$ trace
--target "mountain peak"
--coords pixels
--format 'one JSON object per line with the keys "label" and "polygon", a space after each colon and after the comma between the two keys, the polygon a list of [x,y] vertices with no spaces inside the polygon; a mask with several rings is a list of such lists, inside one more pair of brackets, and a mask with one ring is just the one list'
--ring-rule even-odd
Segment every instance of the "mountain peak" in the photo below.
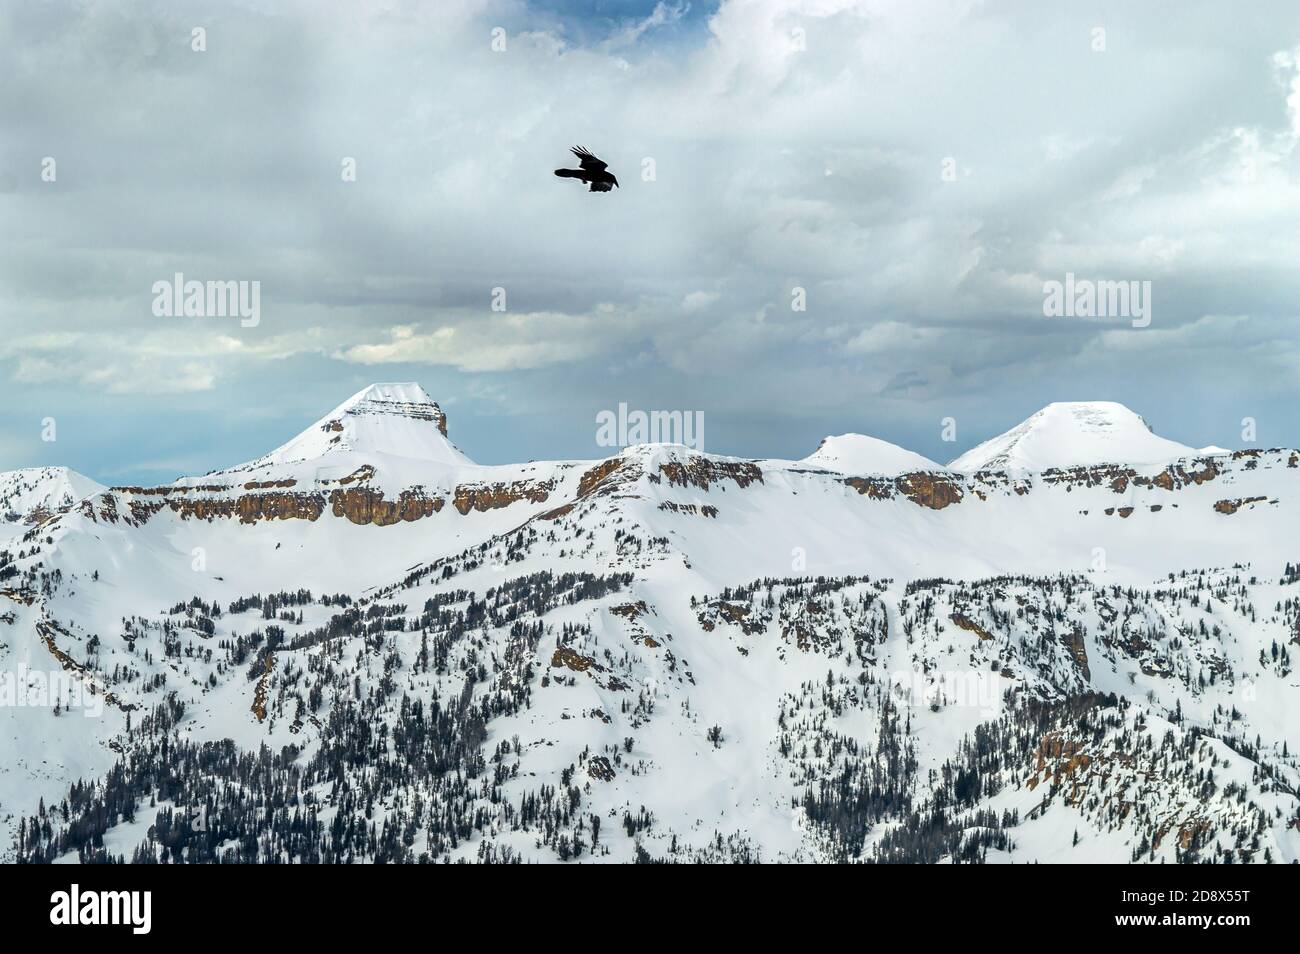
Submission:
{"label": "mountain peak", "polygon": [[814,452],[801,462],[844,474],[876,474],[892,476],[908,472],[942,470],[941,465],[921,455],[889,442],[858,433],[848,433],[825,437]]}
{"label": "mountain peak", "polygon": [[951,469],[964,472],[987,470],[1041,471],[1045,469],[1107,463],[1141,464],[1162,463],[1196,453],[1195,449],[1155,435],[1142,417],[1121,403],[1107,401],[1054,402],[1041,409],[1012,429],[966,452],[948,465]]}
{"label": "mountain peak", "polygon": [[389,383],[374,383],[360,390],[336,409],[332,416],[342,416],[349,413],[360,414],[397,414],[419,419],[432,420],[443,437],[447,436],[446,415],[439,406],[417,382],[393,382]]}
{"label": "mountain peak", "polygon": [[65,466],[27,468],[0,473],[0,541],[12,534],[15,528],[22,529],[54,513],[66,510],[78,501],[108,489],[93,480]]}
{"label": "mountain peak", "polygon": [[417,382],[373,383],[360,390],[294,438],[250,465],[256,467],[305,461],[347,452],[364,456],[383,456],[452,465],[473,464],[449,439],[446,414]]}

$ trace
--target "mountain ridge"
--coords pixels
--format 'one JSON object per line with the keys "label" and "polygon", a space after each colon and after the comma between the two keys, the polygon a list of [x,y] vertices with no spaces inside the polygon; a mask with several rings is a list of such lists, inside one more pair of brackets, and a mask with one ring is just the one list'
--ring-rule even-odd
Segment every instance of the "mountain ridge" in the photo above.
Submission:
{"label": "mountain ridge", "polygon": [[800,462],[847,474],[883,474],[892,476],[910,471],[945,470],[943,466],[919,454],[887,441],[857,433],[847,433],[825,437],[815,451]]}
{"label": "mountain ridge", "polygon": [[[23,860],[608,860],[1149,861],[1300,860],[1300,727],[1287,715],[1295,701],[1290,646],[1300,632],[1300,572],[1289,544],[1300,531],[1300,450],[1256,449],[1146,464],[1100,463],[1031,471],[847,473],[795,461],[741,459],[662,444],[624,447],[603,460],[460,466],[395,457],[362,433],[358,445],[159,487],[113,488],[50,517],[0,554],[0,656],[69,674],[104,704],[98,719],[67,718],[36,707],[0,706],[0,817],[12,816]],[[178,840],[149,839],[194,805],[217,805],[216,825]],[[242,800],[239,768],[261,751],[266,812]],[[1210,763],[1223,787],[1195,797],[1189,779]],[[68,821],[37,812],[68,797],[77,806]],[[444,435],[427,408],[413,426]],[[388,417],[355,413],[361,427]]]}
{"label": "mountain ridge", "polygon": [[1158,437],[1141,417],[1122,404],[1104,401],[1052,402],[1011,429],[972,448],[949,463],[949,469],[964,472],[986,470],[1041,471],[1053,468],[1102,464],[1141,464],[1164,463],[1201,453],[1194,448]]}
{"label": "mountain ridge", "polygon": [[0,538],[19,534],[57,513],[65,512],[82,499],[102,492],[108,488],[68,467],[36,467],[0,472]]}
{"label": "mountain ridge", "polygon": [[[794,462],[849,474],[896,476],[909,471],[951,471],[970,474],[982,469],[1037,473],[1062,467],[1167,463],[1184,458],[1233,453],[1213,445],[1200,449],[1158,437],[1139,415],[1115,401],[1052,402],[998,436],[977,444],[945,465],[903,446],[853,431],[825,437],[811,454]],[[447,415],[417,382],[375,382],[363,388],[290,439],[257,458],[197,476],[183,476],[177,481],[190,483],[288,467],[307,474],[313,461],[335,473],[352,461],[354,469],[370,457],[388,458],[390,475],[400,470],[410,484],[419,482],[413,474],[422,464],[437,468],[513,467],[517,464],[478,465],[448,438]]]}

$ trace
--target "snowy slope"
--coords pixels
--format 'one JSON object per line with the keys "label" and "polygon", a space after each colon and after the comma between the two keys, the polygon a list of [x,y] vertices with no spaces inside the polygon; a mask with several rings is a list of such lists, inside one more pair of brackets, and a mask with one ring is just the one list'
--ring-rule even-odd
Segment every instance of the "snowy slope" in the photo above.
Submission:
{"label": "snowy slope", "polygon": [[231,475],[244,479],[342,477],[367,464],[376,469],[378,481],[390,487],[413,485],[433,474],[474,465],[447,436],[447,416],[418,383],[377,383],[364,388],[280,447],[253,461],[204,477],[204,481]]}
{"label": "snowy slope", "polygon": [[371,384],[355,394],[314,424],[280,447],[246,466],[251,467],[270,467],[344,453],[401,457],[432,463],[458,465],[473,463],[447,438],[446,416],[420,385],[412,383]]}
{"label": "snowy slope", "polygon": [[921,455],[880,439],[856,433],[826,436],[814,453],[803,459],[802,463],[845,474],[870,474],[897,475],[909,472],[943,470],[942,466]]}
{"label": "snowy slope", "polygon": [[[0,668],[66,666],[114,700],[94,719],[0,706],[0,819],[59,802],[76,779],[105,781],[114,763],[186,758],[163,737],[245,753],[292,751],[262,777],[268,802],[303,807],[315,833],[239,801],[239,765],[211,759],[163,794],[136,771],[136,820],[113,817],[102,843],[129,861],[152,824],[216,801],[229,811],[172,858],[258,860],[740,860],[1201,860],[1288,861],[1300,858],[1300,742],[1293,640],[1300,629],[1300,575],[1291,541],[1300,535],[1300,452],[1278,449],[1145,465],[1109,463],[1043,472],[882,472],[880,456],[863,472],[697,453],[676,445],[637,445],[604,460],[487,467],[448,459],[442,418],[422,392],[367,389],[282,449],[245,467],[153,488],[113,488],[52,519],[23,555],[0,551]],[[75,860],[80,847],[56,817],[26,856]],[[1190,781],[1212,755],[1220,787],[1207,796]],[[919,834],[908,830],[911,811],[944,823]],[[979,727],[998,743],[976,751],[962,744]],[[953,790],[950,780],[975,773],[985,784]]]}
{"label": "snowy slope", "polygon": [[970,473],[986,470],[1039,471],[1056,468],[1105,463],[1145,464],[1165,462],[1197,454],[1196,449],[1156,436],[1141,417],[1123,405],[1112,402],[1065,402],[1050,404],[1010,430],[971,449],[950,463],[951,470]]}
{"label": "snowy slope", "polygon": [[82,498],[102,492],[105,488],[89,478],[65,467],[43,467],[0,472],[0,541],[24,532],[42,519],[67,509]]}

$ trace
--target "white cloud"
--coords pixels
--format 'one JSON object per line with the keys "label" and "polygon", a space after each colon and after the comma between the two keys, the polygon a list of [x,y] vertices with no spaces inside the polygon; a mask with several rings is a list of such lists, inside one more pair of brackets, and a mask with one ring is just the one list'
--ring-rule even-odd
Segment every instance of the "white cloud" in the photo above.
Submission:
{"label": "white cloud", "polygon": [[605,43],[605,47],[612,50],[633,44],[649,32],[655,29],[680,20],[689,11],[689,3],[685,2],[671,4],[660,0],[648,16],[627,26],[616,33]]}
{"label": "white cloud", "polygon": [[[634,386],[697,406],[762,406],[779,380],[788,414],[815,413],[831,399],[846,408],[889,387],[953,402],[972,400],[972,386],[1055,388],[1066,370],[1082,392],[1125,374],[1138,382],[1157,342],[1201,360],[1205,313],[1247,313],[1277,341],[1298,295],[1300,47],[1279,48],[1280,2],[1245,24],[1214,5],[1132,4],[1108,13],[1110,36],[1142,42],[1141,55],[1089,52],[1090,14],[943,0],[727,0],[700,26],[672,1],[586,45],[558,17],[510,0],[344,7],[306,30],[303,11],[265,15],[243,6],[227,14],[222,53],[199,62],[163,42],[183,16],[162,0],[138,8],[128,29],[101,9],[44,4],[0,27],[0,58],[23,64],[0,111],[8,136],[3,157],[61,153],[57,187],[30,177],[5,184],[6,222],[0,246],[0,388],[64,388],[111,395],[221,392],[237,383],[269,401],[375,368],[424,367],[449,391],[501,397],[531,386],[534,400],[609,403],[609,389]],[[1041,321],[1041,283],[1069,271],[1095,278],[1156,279],[1157,327],[1143,340]],[[173,274],[262,281],[262,326],[161,324],[148,313],[150,283]],[[609,160],[623,188],[598,196],[550,175],[579,141]],[[1244,380],[1261,359],[1220,339],[1220,360]],[[202,133],[149,138],[159,116],[194,117]],[[1188,38],[1228,31],[1235,41],[1209,57],[1188,52]],[[508,29],[509,51],[495,55],[488,45],[492,25]],[[490,289],[507,288],[511,311],[490,312]],[[339,180],[340,157],[357,157],[357,182]],[[807,289],[808,311],[791,312],[790,288]],[[940,177],[947,156],[961,172],[954,183]],[[645,158],[654,159],[655,179],[640,178]]]}
{"label": "white cloud", "polygon": [[412,326],[396,326],[388,330],[388,341],[354,345],[340,350],[334,355],[344,361],[366,365],[401,363],[451,366],[468,372],[495,372],[534,369],[577,361],[595,356],[607,347],[610,316],[578,316],[552,312],[517,314],[503,314],[422,330]]}
{"label": "white cloud", "polygon": [[688,312],[694,312],[704,310],[720,299],[720,294],[716,292],[698,291],[692,291],[685,296],[682,301],[682,308]]}

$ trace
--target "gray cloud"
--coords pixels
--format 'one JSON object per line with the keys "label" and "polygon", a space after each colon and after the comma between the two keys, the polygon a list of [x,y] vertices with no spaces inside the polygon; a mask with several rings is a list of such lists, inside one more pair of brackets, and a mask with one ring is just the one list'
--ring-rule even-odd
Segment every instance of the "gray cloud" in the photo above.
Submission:
{"label": "gray cloud", "polygon": [[[1021,3],[752,0],[727,3],[683,33],[680,5],[660,4],[595,40],[554,11],[486,0],[445,4],[265,4],[9,5],[0,15],[0,57],[13,68],[0,111],[7,134],[0,146],[0,396],[75,416],[77,439],[43,447],[26,421],[0,424],[8,465],[64,461],[94,472],[210,455],[210,467],[263,452],[370,378],[417,378],[459,410],[462,446],[485,461],[593,453],[593,411],[619,403],[704,409],[715,451],[805,455],[825,432],[865,430],[945,459],[1053,399],[1123,399],[1177,440],[1234,444],[1231,423],[1250,413],[1269,443],[1300,443],[1294,418],[1300,198],[1300,14],[1281,0],[1240,19],[1217,3],[1103,4],[1087,11]],[[1042,317],[1042,283],[1066,274],[1153,281],[1153,326]],[[260,280],[264,317],[256,329],[217,319],[158,319],[150,313],[151,284],[181,271],[189,278]],[[607,157],[624,188],[592,196],[550,176],[576,141]],[[198,425],[164,439],[160,396]],[[939,417],[961,420],[961,447],[939,444]],[[141,433],[130,446],[108,443],[108,417]],[[490,310],[492,288],[507,289],[508,312]],[[191,50],[191,29],[207,28],[207,52]],[[504,418],[531,415],[547,426],[522,430]],[[41,181],[44,156],[57,160],[57,182]],[[491,51],[491,29],[506,29],[507,51]],[[344,157],[356,159],[357,181],[341,180]],[[806,290],[807,311],[790,310],[795,287]],[[1106,52],[1092,51],[1094,27],[1106,29]]]}

